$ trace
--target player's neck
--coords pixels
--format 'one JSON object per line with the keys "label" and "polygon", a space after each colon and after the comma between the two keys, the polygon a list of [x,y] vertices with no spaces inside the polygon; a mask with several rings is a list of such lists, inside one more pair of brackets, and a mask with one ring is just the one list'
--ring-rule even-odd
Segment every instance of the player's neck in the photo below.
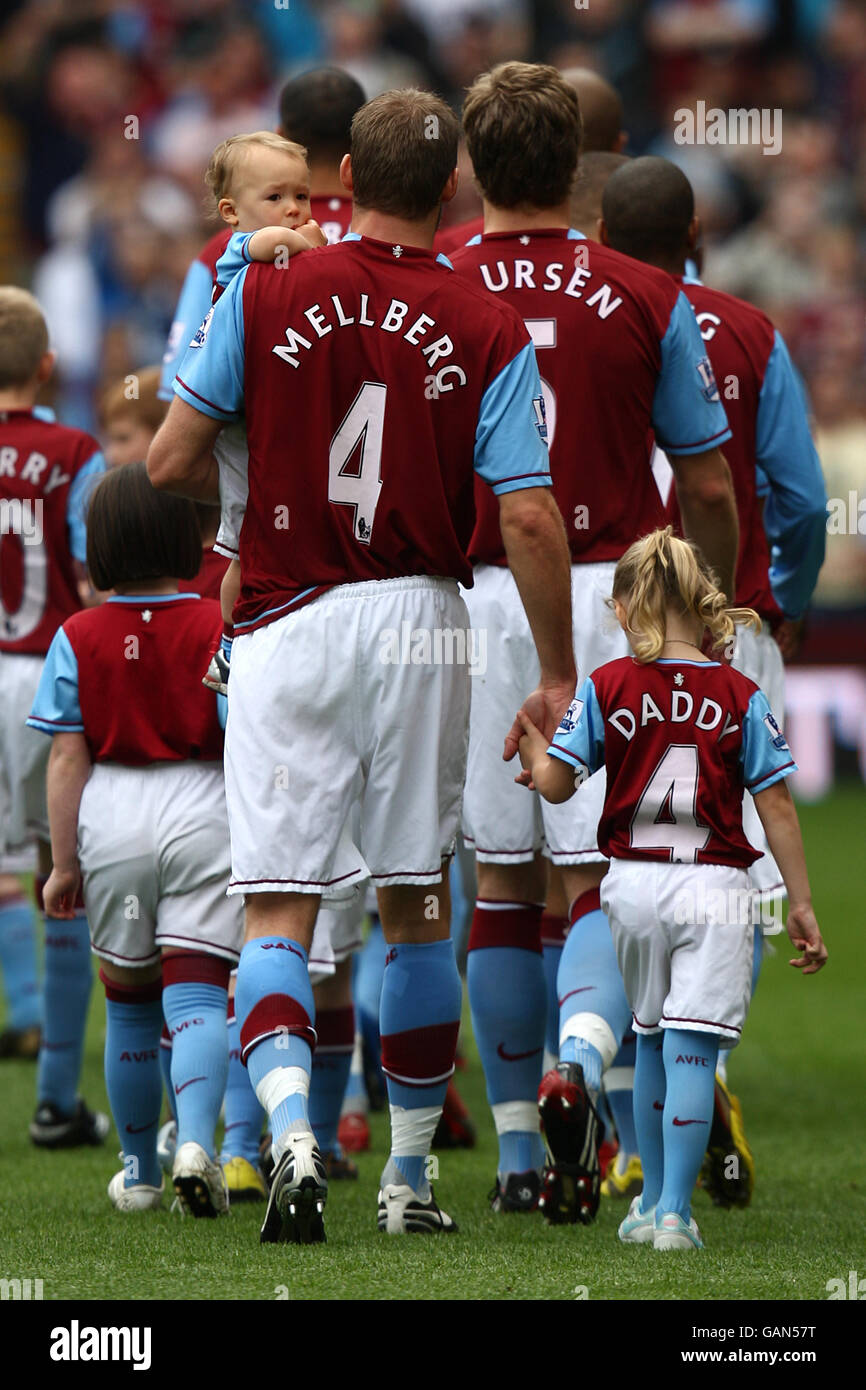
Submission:
{"label": "player's neck", "polygon": [[350,229],[359,235],[389,243],[413,246],[431,250],[438,222],[439,209],[422,221],[407,220],[381,213],[373,209],[363,209],[355,205]]}
{"label": "player's neck", "polygon": [[313,197],[338,197],[343,200],[348,196],[339,176],[339,170],[333,166],[329,160],[321,163],[310,163],[310,185]]}
{"label": "player's neck", "polygon": [[522,209],[506,209],[497,207],[487,201],[483,202],[484,233],[505,232],[515,233],[532,230],[552,228],[567,229],[570,225],[570,204],[567,199],[560,205],[548,208]]}
{"label": "player's neck", "polygon": [[178,581],[172,578],[146,580],[139,583],[116,586],[115,591],[119,596],[127,597],[154,596],[161,596],[178,592]]}
{"label": "player's neck", "polygon": [[0,411],[25,410],[32,410],[35,404],[38,393],[38,388],[26,387],[10,388],[0,392]]}

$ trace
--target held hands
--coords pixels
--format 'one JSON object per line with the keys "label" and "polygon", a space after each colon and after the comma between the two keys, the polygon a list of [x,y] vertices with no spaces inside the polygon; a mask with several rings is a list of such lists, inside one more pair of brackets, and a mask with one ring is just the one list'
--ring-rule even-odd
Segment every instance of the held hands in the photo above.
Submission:
{"label": "held hands", "polygon": [[806,975],[817,973],[827,961],[828,953],[823,941],[811,904],[789,908],[786,929],[795,948],[802,953],[800,957],[789,960],[789,964]]}
{"label": "held hands", "polygon": [[518,751],[519,744],[526,731],[521,721],[521,716],[525,716],[545,740],[545,751],[574,696],[574,681],[567,684],[562,683],[547,685],[542,684],[527,697],[505,739],[503,759],[510,762]]}
{"label": "held hands", "polygon": [[517,784],[532,790],[536,789],[535,781],[533,777],[533,769],[538,770],[540,760],[547,757],[548,741],[522,708],[515,717],[523,731],[518,744],[518,752],[523,771],[514,779]]}
{"label": "held hands", "polygon": [[44,907],[47,916],[63,919],[72,919],[75,915],[75,904],[81,881],[80,871],[77,862],[72,869],[60,870],[54,866],[43,890]]}

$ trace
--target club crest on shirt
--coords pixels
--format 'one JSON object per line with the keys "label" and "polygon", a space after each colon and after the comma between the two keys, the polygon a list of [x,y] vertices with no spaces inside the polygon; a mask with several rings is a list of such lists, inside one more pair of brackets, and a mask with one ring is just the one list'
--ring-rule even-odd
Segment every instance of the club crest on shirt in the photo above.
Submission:
{"label": "club crest on shirt", "polygon": [[767,729],[770,740],[774,748],[780,751],[789,749],[784,735],[780,729],[775,717],[770,713],[764,716],[763,722]]}
{"label": "club crest on shirt", "polygon": [[720,399],[714,373],[709,357],[705,356],[696,363],[696,369],[701,381],[701,391],[707,403],[716,403]]}
{"label": "club crest on shirt", "polygon": [[204,346],[214,311],[214,306],[211,306],[206,316],[193,337],[189,345],[192,348],[199,348]]}
{"label": "club crest on shirt", "polygon": [[559,731],[566,733],[571,733],[574,729],[579,719],[584,706],[584,702],[575,698],[569,706],[559,725]]}

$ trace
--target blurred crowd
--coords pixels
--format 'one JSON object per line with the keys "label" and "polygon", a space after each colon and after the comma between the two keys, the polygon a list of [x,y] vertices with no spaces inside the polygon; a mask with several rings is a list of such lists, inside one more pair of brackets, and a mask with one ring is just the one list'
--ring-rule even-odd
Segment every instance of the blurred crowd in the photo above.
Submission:
{"label": "blurred crowd", "polygon": [[[704,227],[703,273],[708,283],[752,300],[767,310],[785,336],[809,390],[829,497],[866,496],[866,4],[849,0],[128,0],[5,0],[0,40],[0,281],[30,285],[43,304],[59,355],[58,402],[67,421],[93,428],[104,387],[159,359],[188,262],[215,228],[205,220],[203,170],[214,145],[231,133],[275,126],[278,88],[292,74],[327,61],[356,75],[369,97],[392,86],[418,84],[435,88],[457,107],[476,73],[507,57],[591,67],[607,76],[623,95],[629,154],[661,153],[681,164],[693,182]],[[760,145],[677,144],[677,111],[758,107],[782,114],[781,151],[766,155]],[[816,601],[836,609],[866,604],[866,536],[858,534],[856,509],[832,540]],[[468,182],[459,204],[461,219],[474,216],[480,207]]]}

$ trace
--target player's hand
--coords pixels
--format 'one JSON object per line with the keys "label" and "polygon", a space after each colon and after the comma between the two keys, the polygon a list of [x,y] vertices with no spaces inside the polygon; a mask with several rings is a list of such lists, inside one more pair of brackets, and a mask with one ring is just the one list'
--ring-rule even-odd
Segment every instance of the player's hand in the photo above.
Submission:
{"label": "player's hand", "polygon": [[59,870],[54,866],[43,890],[43,899],[46,916],[68,920],[75,916],[75,905],[81,881],[80,871],[77,865],[72,869]]}
{"label": "player's hand", "polygon": [[802,953],[799,957],[790,960],[790,965],[801,970],[804,975],[816,973],[827,962],[828,956],[811,904],[790,908],[787,916],[786,929],[795,948]]}
{"label": "player's hand", "polygon": [[782,657],[786,663],[790,661],[797,655],[803,640],[805,632],[805,616],[797,619],[784,619],[777,628],[774,635]]}
{"label": "player's hand", "polygon": [[524,715],[546,741],[544,745],[545,750],[575,694],[574,685],[569,684],[541,685],[526,698],[505,739],[503,757],[504,761],[510,761],[518,751],[520,741],[525,731],[519,716]]}
{"label": "player's hand", "polygon": [[312,218],[295,229],[309,244],[311,248],[327,245],[328,241],[326,236],[322,231],[319,224]]}

